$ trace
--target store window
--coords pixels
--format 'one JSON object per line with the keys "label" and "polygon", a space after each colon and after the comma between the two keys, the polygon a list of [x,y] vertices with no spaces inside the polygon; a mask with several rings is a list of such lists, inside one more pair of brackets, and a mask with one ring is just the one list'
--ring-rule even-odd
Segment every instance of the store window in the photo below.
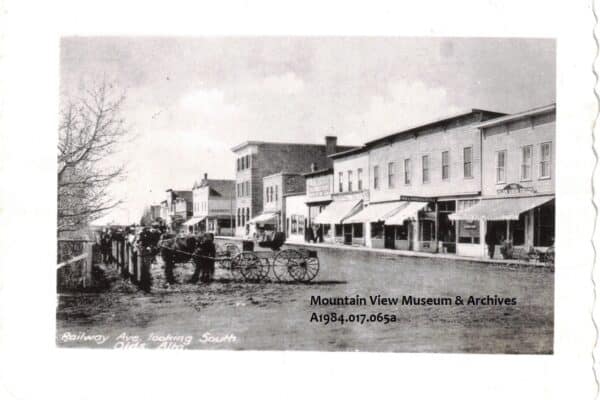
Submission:
{"label": "store window", "polygon": [[[458,221],[458,243],[476,244],[480,244],[480,225],[479,221],[476,220],[472,221]],[[458,200],[456,206],[458,212],[465,210],[480,202],[476,199],[469,199],[467,200]]]}
{"label": "store window", "polygon": [[526,212],[519,215],[519,220],[515,221],[511,221],[510,225],[512,232],[512,239],[513,245],[517,246],[521,246],[525,244],[525,226]]}
{"label": "store window", "polygon": [[531,180],[532,160],[532,151],[533,147],[530,145],[522,147],[522,152],[521,175],[521,180],[526,181]]}
{"label": "store window", "polygon": [[363,236],[363,224],[361,223],[357,223],[353,224],[353,237],[356,238],[362,238]]}
{"label": "store window", "polygon": [[443,151],[442,154],[442,180],[446,180],[449,179],[449,151]]}
{"label": "store window", "polygon": [[550,165],[551,159],[551,143],[547,142],[540,145],[540,178],[549,178],[551,175],[551,169]]}
{"label": "store window", "polygon": [[371,238],[383,239],[384,233],[384,226],[383,222],[374,222],[372,223],[371,224]]}
{"label": "store window", "polygon": [[463,150],[463,168],[464,178],[471,178],[473,177],[472,172],[472,147],[465,147]]}
{"label": "store window", "polygon": [[554,202],[551,202],[534,209],[534,246],[540,246],[545,247],[554,245],[555,225],[555,209]]}
{"label": "store window", "polygon": [[420,234],[420,240],[423,241],[433,241],[434,239],[435,227],[435,222],[431,220],[421,220],[420,222],[419,220]]}
{"label": "store window", "polygon": [[305,218],[302,216],[296,216],[297,220],[298,228],[298,234],[300,235],[304,235]]}
{"label": "store window", "polygon": [[501,150],[503,151],[498,151],[496,154],[496,182],[499,183],[506,183],[506,150]]}
{"label": "store window", "polygon": [[291,234],[297,234],[298,230],[298,224],[297,217],[294,215],[292,215],[291,218]]}
{"label": "store window", "polygon": [[402,225],[396,226],[395,235],[395,240],[408,240],[408,222],[406,222]]}
{"label": "store window", "polygon": [[336,237],[340,237],[343,236],[343,225],[341,224],[335,224],[335,235]]}
{"label": "store window", "polygon": [[459,221],[459,234],[458,243],[480,244],[480,225],[479,221],[475,220],[476,221]]}

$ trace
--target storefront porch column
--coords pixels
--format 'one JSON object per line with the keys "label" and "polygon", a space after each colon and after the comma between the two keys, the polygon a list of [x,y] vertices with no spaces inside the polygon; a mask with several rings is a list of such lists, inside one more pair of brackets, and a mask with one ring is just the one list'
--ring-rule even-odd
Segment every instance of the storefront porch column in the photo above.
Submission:
{"label": "storefront porch column", "polygon": [[413,251],[420,251],[421,249],[421,244],[419,232],[420,230],[420,222],[418,218],[415,218],[412,224],[413,228]]}

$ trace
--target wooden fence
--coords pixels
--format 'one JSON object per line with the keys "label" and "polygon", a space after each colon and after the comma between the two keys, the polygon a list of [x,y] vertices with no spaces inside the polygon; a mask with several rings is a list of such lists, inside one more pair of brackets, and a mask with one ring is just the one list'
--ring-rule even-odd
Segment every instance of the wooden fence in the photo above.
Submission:
{"label": "wooden fence", "polygon": [[136,284],[143,290],[150,290],[151,284],[151,276],[150,271],[153,255],[145,249],[141,249],[132,245],[125,239],[113,239],[111,247],[111,255],[113,263],[119,270],[122,276],[129,279]]}

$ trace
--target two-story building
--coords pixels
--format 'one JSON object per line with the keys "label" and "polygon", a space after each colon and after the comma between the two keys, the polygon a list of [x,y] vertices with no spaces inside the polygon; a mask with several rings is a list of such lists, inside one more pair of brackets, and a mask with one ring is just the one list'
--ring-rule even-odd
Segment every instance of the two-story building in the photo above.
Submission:
{"label": "two-story building", "polygon": [[361,210],[369,200],[369,153],[366,147],[357,148],[334,154],[330,156],[333,162],[331,203],[314,219],[313,223],[320,225],[323,232],[324,241],[348,244],[365,245],[364,224],[354,224],[344,222],[349,218]]}
{"label": "two-story building", "polygon": [[236,202],[235,206],[236,224],[236,235],[243,236],[250,228],[248,222],[262,213],[264,191],[262,178],[284,171],[291,173],[301,173],[309,171],[312,162],[325,168],[332,166],[328,155],[352,148],[347,146],[337,146],[337,137],[327,136],[325,140],[325,145],[311,144],[264,142],[256,141],[248,141],[233,147],[232,151],[236,154],[236,175],[235,184]]}
{"label": "two-story building", "polygon": [[192,191],[167,189],[166,192],[166,199],[161,204],[161,216],[164,216],[164,220],[171,229],[178,230],[187,219],[191,217],[193,213],[192,208],[192,198],[193,196]]}
{"label": "two-story building", "polygon": [[431,122],[368,142],[361,149],[334,155],[334,192],[332,206],[338,201],[338,207],[329,212],[327,208],[317,219],[317,223],[334,213],[336,220],[335,236],[342,235],[344,244],[361,244],[371,247],[433,252],[456,252],[458,237],[456,223],[448,217],[456,211],[457,205],[477,199],[481,192],[481,136],[477,126],[484,121],[505,115],[500,113],[475,109]]}
{"label": "two-story building", "polygon": [[259,235],[264,232],[270,233],[277,232],[287,232],[290,225],[290,217],[286,213],[286,207],[285,197],[289,195],[305,194],[305,178],[299,173],[279,172],[263,178],[263,199],[262,212],[247,222],[247,234],[254,236],[255,234]]}
{"label": "two-story building", "polygon": [[[490,120],[477,125],[482,137],[482,154],[481,197],[457,209],[456,213],[450,215],[450,219],[458,222],[458,233],[463,238],[472,237],[472,242],[459,241],[463,255],[489,256],[487,246],[496,247],[506,240],[512,242],[514,246],[528,249],[532,247],[545,248],[554,244],[555,217],[555,185],[554,176],[556,138],[556,104],[546,106]],[[500,257],[498,250],[494,249],[494,257]]]}
{"label": "two-story building", "polygon": [[233,235],[235,223],[235,180],[209,179],[205,172],[203,179],[194,183],[192,191],[193,195],[193,216],[183,224],[187,227],[189,232],[198,233],[210,232],[216,235],[220,235],[229,236]]}

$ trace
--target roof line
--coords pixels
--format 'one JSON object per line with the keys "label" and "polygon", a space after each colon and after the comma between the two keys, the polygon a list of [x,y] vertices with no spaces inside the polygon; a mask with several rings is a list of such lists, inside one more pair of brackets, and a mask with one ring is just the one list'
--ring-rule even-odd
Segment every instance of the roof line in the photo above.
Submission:
{"label": "roof line", "polygon": [[556,102],[548,105],[534,108],[518,113],[508,115],[486,121],[476,125],[477,128],[481,128],[490,127],[498,125],[523,118],[541,114],[552,111],[556,109]]}

